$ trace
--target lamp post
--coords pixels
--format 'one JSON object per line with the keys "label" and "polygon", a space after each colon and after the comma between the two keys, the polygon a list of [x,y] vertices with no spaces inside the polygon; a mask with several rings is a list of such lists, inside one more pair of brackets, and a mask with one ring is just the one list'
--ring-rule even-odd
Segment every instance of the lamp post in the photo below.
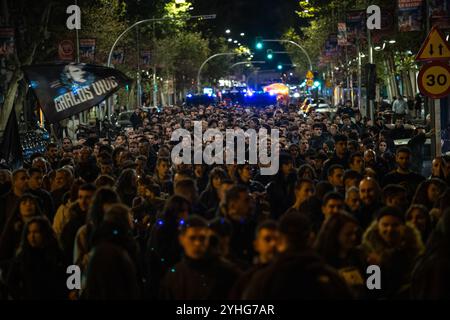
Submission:
{"label": "lamp post", "polygon": [[197,76],[197,93],[199,94],[201,90],[201,86],[200,82],[201,78],[201,72],[204,66],[211,60],[216,57],[222,56],[233,55],[237,55],[238,53],[231,52],[228,52],[224,53],[218,53],[211,56],[206,59],[201,65],[198,71]]}
{"label": "lamp post", "polygon": [[267,62],[263,61],[241,61],[243,62],[238,62],[230,66],[230,68],[234,68],[236,66],[244,64],[264,64]]}
{"label": "lamp post", "polygon": [[[202,15],[192,16],[185,18],[155,18],[142,20],[135,23],[126,29],[117,37],[112,46],[109,53],[107,63],[107,67],[111,67],[112,54],[117,44],[129,31],[138,26],[144,24],[149,23],[153,23],[162,21],[177,20],[189,20],[196,19],[200,20],[215,19],[217,15],[212,14],[210,15]],[[112,119],[111,118],[111,104],[112,96],[107,100],[107,104],[108,120]],[[154,80],[156,77],[154,73]]]}

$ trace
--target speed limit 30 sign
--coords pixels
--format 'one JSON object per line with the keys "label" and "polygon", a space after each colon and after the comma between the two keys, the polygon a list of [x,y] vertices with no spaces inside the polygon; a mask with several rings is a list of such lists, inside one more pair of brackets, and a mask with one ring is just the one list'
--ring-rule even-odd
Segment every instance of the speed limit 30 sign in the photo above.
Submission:
{"label": "speed limit 30 sign", "polygon": [[450,68],[447,64],[443,62],[439,62],[435,61],[427,64],[422,67],[419,73],[418,78],[418,84],[420,92],[425,95],[431,98],[435,99],[439,99],[445,97],[450,94]]}

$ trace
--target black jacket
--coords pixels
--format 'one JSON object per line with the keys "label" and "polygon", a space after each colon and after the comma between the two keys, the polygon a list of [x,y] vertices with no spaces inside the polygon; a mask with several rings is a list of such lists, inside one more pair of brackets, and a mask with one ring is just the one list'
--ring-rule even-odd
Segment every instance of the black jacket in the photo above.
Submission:
{"label": "black jacket", "polygon": [[185,257],[170,270],[165,276],[162,282],[159,296],[161,299],[180,300],[224,300],[228,298],[231,289],[239,275],[238,271],[230,264],[216,257],[210,257],[200,260],[193,260]]}
{"label": "black jacket", "polygon": [[304,299],[349,299],[352,297],[348,288],[344,282],[333,268],[325,264],[323,260],[314,252],[304,251],[306,252],[286,252],[281,254],[275,261],[265,268],[259,271],[253,276],[247,289],[243,294],[243,298],[247,300],[258,300],[262,299],[267,300]]}
{"label": "black jacket", "polygon": [[348,161],[349,158],[347,153],[343,158],[338,157],[336,153],[334,153],[332,158],[324,162],[324,164],[322,172],[322,180],[327,180],[328,170],[332,165],[336,164],[340,165],[344,167],[344,169],[348,169],[349,168]]}
{"label": "black jacket", "polygon": [[93,157],[88,162],[80,163],[76,166],[75,172],[77,172],[80,178],[84,180],[88,183],[93,183],[96,179],[100,173],[100,169],[97,166]]}
{"label": "black jacket", "polygon": [[27,300],[66,299],[68,291],[66,285],[67,276],[63,256],[59,249],[50,251],[45,249],[28,249],[27,253],[22,252],[14,259],[6,279],[6,284],[9,296],[15,300]]}
{"label": "black jacket", "polygon": [[371,224],[375,219],[378,210],[383,207],[383,203],[377,202],[368,207],[364,204],[361,205],[360,210],[353,214],[354,218],[356,218],[357,219],[362,230],[366,230]]}
{"label": "black jacket", "polygon": [[66,258],[68,263],[72,264],[73,260],[73,255],[75,239],[76,235],[78,231],[86,222],[86,218],[87,212],[83,212],[79,206],[78,203],[74,203],[69,210],[70,212],[70,219],[64,227],[61,233],[60,239],[63,252]]}
{"label": "black jacket", "polygon": [[450,248],[446,245],[440,245],[435,247],[427,249],[427,251],[417,262],[412,275],[411,292],[411,297],[414,299],[424,300],[425,299],[441,299],[450,300],[450,275],[448,271],[450,270]]}
{"label": "black jacket", "polygon": [[65,194],[65,193],[71,191],[67,188],[60,188],[50,192],[50,194],[52,198],[55,210],[59,210],[58,209],[63,202],[63,198]]}
{"label": "black jacket", "polygon": [[43,213],[48,217],[49,221],[53,221],[54,217],[56,211],[54,206],[53,199],[48,191],[44,189],[40,188],[35,190],[29,189],[28,192],[34,195],[38,198],[39,204],[41,208]]}
{"label": "black jacket", "polygon": [[200,202],[203,206],[209,210],[213,209],[216,210],[219,204],[219,199],[217,195],[217,192],[212,188],[210,189],[205,189],[200,195]]}
{"label": "black jacket", "polygon": [[21,217],[13,216],[8,221],[0,237],[0,261],[10,259],[14,257],[16,253],[17,248],[19,247],[22,235],[24,224],[20,218]]}
{"label": "black jacket", "polygon": [[[157,298],[161,279],[162,279],[170,267],[174,265],[180,261],[182,249],[178,241],[178,227],[164,223],[162,226],[156,223],[151,230],[147,244],[146,253],[147,282],[147,296],[151,298]],[[159,214],[158,219],[164,216],[160,215]]]}
{"label": "black jacket", "polygon": [[277,176],[274,181],[270,182],[266,187],[268,199],[271,209],[271,217],[276,220],[290,207],[294,204],[295,198],[295,194],[296,174],[290,174],[286,179],[280,172]]}
{"label": "black jacket", "polygon": [[19,197],[15,195],[13,191],[11,190],[0,198],[0,234],[1,234],[4,229],[6,224],[10,218],[16,208],[18,204]]}
{"label": "black jacket", "polygon": [[143,121],[140,115],[134,112],[131,116],[130,119],[130,121],[133,127],[133,129],[138,129],[136,128],[142,127],[143,123]]}

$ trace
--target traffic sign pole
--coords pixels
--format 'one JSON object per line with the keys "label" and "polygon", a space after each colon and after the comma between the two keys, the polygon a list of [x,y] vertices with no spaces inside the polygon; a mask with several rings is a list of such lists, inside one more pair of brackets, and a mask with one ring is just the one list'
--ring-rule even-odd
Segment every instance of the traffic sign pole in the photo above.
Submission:
{"label": "traffic sign pole", "polygon": [[450,45],[445,39],[438,27],[434,26],[423,43],[416,57],[416,61],[422,61],[427,62],[421,69],[418,76],[418,84],[420,92],[426,96],[430,112],[432,129],[434,129],[434,133],[431,138],[432,142],[431,147],[431,152],[434,157],[441,155],[441,139],[440,98],[447,97],[450,93],[450,69],[448,62],[450,59]]}
{"label": "traffic sign pole", "polygon": [[433,153],[435,157],[440,156],[441,154],[441,132],[440,105],[440,99],[437,99],[433,101],[434,118],[433,116],[434,122],[434,135],[433,135],[435,139],[435,152]]}

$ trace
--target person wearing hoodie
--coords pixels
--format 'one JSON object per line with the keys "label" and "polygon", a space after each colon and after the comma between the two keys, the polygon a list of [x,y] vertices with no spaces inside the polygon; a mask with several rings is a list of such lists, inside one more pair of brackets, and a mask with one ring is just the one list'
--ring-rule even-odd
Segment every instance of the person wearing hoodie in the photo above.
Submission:
{"label": "person wearing hoodie", "polygon": [[379,298],[388,299],[407,297],[411,274],[415,260],[423,252],[423,244],[419,232],[413,227],[405,223],[404,218],[404,214],[397,207],[382,207],[378,212],[376,219],[364,233],[362,243],[362,249],[366,258],[367,263],[371,265],[378,265],[381,270],[381,290],[378,291]]}

